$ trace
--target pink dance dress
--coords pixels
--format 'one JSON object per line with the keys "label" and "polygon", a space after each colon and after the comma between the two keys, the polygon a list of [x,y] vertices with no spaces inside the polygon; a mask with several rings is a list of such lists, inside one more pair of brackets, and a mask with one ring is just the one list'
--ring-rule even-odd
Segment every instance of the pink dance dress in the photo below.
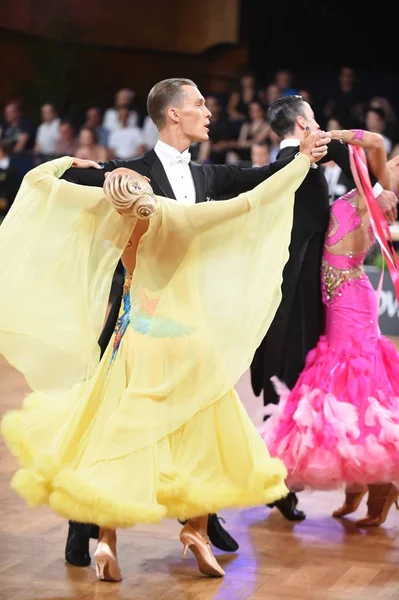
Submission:
{"label": "pink dance dress", "polygon": [[325,490],[339,488],[346,484],[365,484],[399,481],[399,355],[391,341],[381,335],[378,325],[378,310],[376,294],[363,268],[364,259],[374,240],[367,214],[360,214],[356,207],[357,191],[353,190],[333,203],[324,249],[321,276],[323,299],[326,310],[326,332],[308,355],[305,367],[291,392],[281,381],[273,380],[280,397],[279,406],[269,408],[271,415],[259,429],[271,454],[283,460],[288,471],[287,485],[292,489],[307,488]]}

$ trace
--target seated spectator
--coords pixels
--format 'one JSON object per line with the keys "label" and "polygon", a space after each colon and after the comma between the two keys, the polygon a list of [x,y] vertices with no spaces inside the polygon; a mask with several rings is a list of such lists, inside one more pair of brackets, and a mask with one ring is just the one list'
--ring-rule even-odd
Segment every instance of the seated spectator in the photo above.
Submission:
{"label": "seated spectator", "polygon": [[262,92],[262,102],[266,109],[277,100],[280,98],[280,92],[279,87],[274,83],[270,83],[267,87],[265,92]]}
{"label": "seated spectator", "polygon": [[365,128],[369,131],[375,133],[379,133],[383,137],[387,154],[389,155],[392,149],[392,140],[388,138],[385,132],[386,126],[385,114],[383,108],[369,108],[366,113],[365,118]]}
{"label": "seated spectator", "polygon": [[270,163],[270,151],[269,144],[265,142],[260,143],[256,143],[252,145],[251,150],[251,161],[252,167],[262,167]]}
{"label": "seated spectator", "polygon": [[330,94],[330,96],[325,105],[323,111],[326,121],[334,115],[341,122],[343,128],[355,128],[360,127],[363,119],[365,103],[365,94],[360,87],[355,71],[351,67],[343,66],[340,70],[338,80],[338,86]]}
{"label": "seated spectator", "polygon": [[227,105],[227,116],[231,122],[237,124],[235,129],[237,136],[241,125],[249,116],[249,107],[252,101],[261,100],[261,94],[258,88],[256,80],[254,76],[251,72],[246,72],[241,77],[237,89],[230,94]]}
{"label": "seated spectator", "polygon": [[139,127],[129,125],[129,108],[119,108],[118,115],[119,127],[111,131],[109,138],[109,148],[112,152],[114,158],[121,159],[129,159],[134,158],[140,155],[144,152],[144,139],[142,131]]}
{"label": "seated spectator", "polygon": [[108,147],[108,131],[102,126],[102,122],[103,118],[100,108],[94,106],[87,109],[86,114],[86,119],[83,127],[95,130],[99,146]]}
{"label": "seated spectator", "polygon": [[279,91],[279,97],[286,96],[297,95],[298,93],[297,89],[292,85],[292,81],[293,75],[289,70],[285,69],[279,69],[275,74],[274,83]]}
{"label": "seated spectator", "polygon": [[56,155],[61,156],[74,156],[76,151],[77,144],[75,136],[75,131],[73,126],[71,122],[67,120],[63,120],[60,125],[59,132],[60,132],[60,136],[56,144]]}
{"label": "seated spectator", "polygon": [[42,121],[37,130],[35,140],[34,153],[42,156],[44,160],[48,160],[56,154],[56,145],[60,135],[59,130],[61,124],[54,106],[50,103],[42,104],[41,111],[41,119]]}
{"label": "seated spectator", "polygon": [[8,211],[14,200],[20,185],[21,179],[17,168],[15,164],[15,158],[10,155],[8,144],[4,141],[0,141],[0,217],[4,216]]}
{"label": "seated spectator", "polygon": [[229,149],[233,152],[229,153],[228,161],[230,164],[242,161],[250,161],[251,153],[251,146],[255,143],[260,143],[265,142],[268,138],[271,130],[269,125],[266,120],[265,110],[262,104],[258,101],[252,101],[249,107],[249,120],[244,123],[241,127],[237,142],[229,142]]}
{"label": "seated spectator", "polygon": [[102,126],[109,132],[110,132],[121,127],[119,116],[119,111],[122,107],[128,110],[128,127],[134,127],[138,125],[138,113],[134,110],[132,106],[135,96],[135,92],[132,90],[127,88],[123,88],[116,93],[115,98],[115,106],[106,110],[104,116]]}
{"label": "seated spectator", "polygon": [[145,151],[147,151],[154,148],[156,144],[159,139],[159,133],[157,128],[148,114],[144,119],[143,128],[143,135],[144,141]]}
{"label": "seated spectator", "polygon": [[108,153],[107,148],[98,144],[97,134],[94,129],[86,127],[82,127],[78,137],[77,148],[74,155],[78,158],[92,160],[96,162],[104,162],[108,160]]}
{"label": "seated spectator", "polygon": [[14,101],[7,104],[4,109],[4,123],[0,138],[7,143],[9,148],[12,153],[19,153],[28,150],[32,150],[34,143],[34,127],[31,121],[23,115],[19,102]]}
{"label": "seated spectator", "polygon": [[298,90],[298,95],[302,97],[304,101],[308,102],[311,106],[313,104],[313,100],[310,93],[308,89],[302,88]]}
{"label": "seated spectator", "polygon": [[399,141],[399,131],[397,121],[396,113],[391,103],[386,97],[376,96],[370,99],[369,107],[374,108],[379,108],[383,110],[385,118],[385,128],[384,132],[387,137],[395,144]]}
{"label": "seated spectator", "polygon": [[222,106],[219,100],[216,96],[208,96],[206,99],[206,105],[212,114],[210,118],[209,133],[209,140],[201,143],[198,156],[196,161],[203,163],[224,164],[225,162],[227,149],[232,138],[232,132],[230,123],[228,119],[223,113]]}
{"label": "seated spectator", "polygon": [[270,128],[269,137],[268,135],[269,146],[270,158],[270,162],[274,162],[277,160],[277,156],[280,150],[280,146],[281,140],[277,134],[272,130]]}

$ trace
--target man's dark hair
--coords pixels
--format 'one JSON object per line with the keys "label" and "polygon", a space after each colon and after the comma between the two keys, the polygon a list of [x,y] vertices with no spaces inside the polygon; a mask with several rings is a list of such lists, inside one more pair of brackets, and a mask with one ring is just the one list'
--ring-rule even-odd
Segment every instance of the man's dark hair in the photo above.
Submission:
{"label": "man's dark hair", "polygon": [[195,87],[198,87],[192,80],[184,78],[170,78],[159,82],[153,86],[148,95],[147,102],[147,110],[148,114],[158,129],[159,129],[165,124],[165,114],[168,108],[172,105],[178,105],[183,103],[184,97],[184,91],[181,87],[188,85]]}
{"label": "man's dark hair", "polygon": [[301,96],[295,95],[290,96],[284,96],[275,101],[267,110],[266,118],[273,131],[282,139],[288,134],[293,134],[295,127],[296,118],[299,116],[306,118],[305,109],[305,102]]}

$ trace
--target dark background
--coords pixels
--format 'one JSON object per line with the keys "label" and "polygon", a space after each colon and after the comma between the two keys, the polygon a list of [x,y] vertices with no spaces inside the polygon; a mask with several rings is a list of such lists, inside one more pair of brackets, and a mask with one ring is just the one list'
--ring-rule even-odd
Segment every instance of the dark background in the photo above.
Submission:
{"label": "dark background", "polygon": [[315,101],[324,101],[336,81],[340,66],[350,66],[356,70],[362,87],[367,95],[377,94],[389,97],[398,109],[399,101],[398,69],[399,59],[398,36],[398,22],[387,2],[373,3],[346,1],[303,0],[299,2],[252,0],[243,0],[241,5],[243,30],[242,35],[248,45],[249,62],[258,78],[268,81],[277,68],[289,68],[295,75],[296,82],[313,90],[317,97]]}
{"label": "dark background", "polygon": [[360,84],[368,96],[376,94],[387,96],[398,111],[399,105],[397,23],[394,6],[384,2],[367,5],[363,2],[311,0],[300,1],[234,0],[119,0],[112,2],[101,0],[0,0],[0,107],[15,96],[23,97],[33,117],[37,116],[40,103],[54,101],[61,111],[77,112],[83,107],[95,103],[105,107],[111,105],[115,91],[123,86],[135,89],[143,104],[151,85],[163,77],[184,76],[193,78],[204,93],[228,93],[234,86],[241,66],[247,65],[254,71],[261,84],[268,85],[277,69],[288,68],[294,73],[294,86],[310,89],[316,110],[336,84],[340,67],[346,65],[356,68]]}

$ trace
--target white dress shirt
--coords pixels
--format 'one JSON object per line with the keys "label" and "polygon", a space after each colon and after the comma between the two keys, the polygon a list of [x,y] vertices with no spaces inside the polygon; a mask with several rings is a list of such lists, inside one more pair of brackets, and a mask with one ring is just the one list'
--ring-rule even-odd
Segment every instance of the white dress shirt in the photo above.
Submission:
{"label": "white dress shirt", "polygon": [[159,140],[155,145],[154,149],[165,170],[166,174],[175,196],[177,202],[188,205],[195,204],[196,200],[196,191],[192,175],[189,166],[191,156],[188,150],[181,153],[173,147]]}

